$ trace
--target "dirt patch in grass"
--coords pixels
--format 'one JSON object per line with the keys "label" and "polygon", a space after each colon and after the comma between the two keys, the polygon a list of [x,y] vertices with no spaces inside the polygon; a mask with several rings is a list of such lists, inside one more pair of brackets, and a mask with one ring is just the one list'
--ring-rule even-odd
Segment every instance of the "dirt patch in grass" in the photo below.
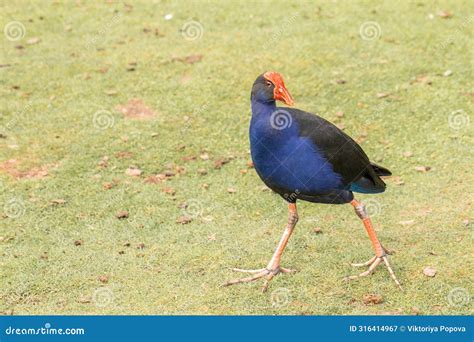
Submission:
{"label": "dirt patch in grass", "polygon": [[9,175],[18,180],[21,179],[42,179],[48,176],[49,170],[51,168],[55,166],[51,164],[39,165],[41,166],[35,166],[29,169],[25,170],[21,170],[21,162],[16,159],[10,159],[0,164],[0,171]]}
{"label": "dirt patch in grass", "polygon": [[124,105],[120,105],[116,107],[118,111],[125,115],[123,117],[130,119],[149,119],[154,117],[158,114],[149,107],[144,104],[143,100],[136,98],[132,98],[128,103]]}

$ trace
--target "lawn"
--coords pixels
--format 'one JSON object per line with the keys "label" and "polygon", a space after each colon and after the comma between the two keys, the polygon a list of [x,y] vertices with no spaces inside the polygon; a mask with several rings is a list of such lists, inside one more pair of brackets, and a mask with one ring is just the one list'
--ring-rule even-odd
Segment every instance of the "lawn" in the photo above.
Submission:
{"label": "lawn", "polygon": [[[473,1],[325,1],[317,2],[261,1],[138,1],[119,2],[107,1],[2,1],[1,5],[0,106],[0,308],[2,314],[323,314],[472,314],[473,270],[473,140],[472,109],[474,95],[472,82],[474,6]],[[300,272],[276,276],[266,293],[260,292],[262,281],[225,288],[220,284],[239,275],[229,271],[229,267],[258,268],[267,265],[287,220],[286,203],[266,188],[249,164],[250,88],[258,74],[272,69],[281,72],[297,106],[336,123],[357,140],[372,159],[393,171],[385,194],[357,196],[367,204],[381,242],[392,251],[391,262],[405,289],[401,293],[382,266],[370,277],[347,283],[342,278],[360,271],[349,264],[369,259],[374,254],[363,227],[350,205],[332,206],[299,202],[300,220],[283,257],[282,265]]]}

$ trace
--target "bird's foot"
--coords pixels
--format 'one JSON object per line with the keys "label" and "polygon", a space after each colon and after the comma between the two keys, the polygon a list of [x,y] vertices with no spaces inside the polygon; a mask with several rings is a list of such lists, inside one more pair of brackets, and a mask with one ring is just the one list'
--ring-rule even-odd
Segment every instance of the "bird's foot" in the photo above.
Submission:
{"label": "bird's foot", "polygon": [[375,256],[366,262],[362,263],[352,263],[351,265],[355,267],[363,267],[367,266],[369,267],[366,271],[361,273],[358,275],[349,276],[344,279],[346,280],[351,280],[356,279],[367,276],[373,273],[376,267],[383,261],[387,268],[389,272],[391,277],[395,282],[400,289],[403,290],[400,283],[397,278],[388,260],[388,256],[385,250],[383,256]]}
{"label": "bird's foot", "polygon": [[290,273],[295,271],[290,269],[279,266],[274,267],[258,269],[251,269],[249,270],[237,268],[232,268],[233,271],[252,274],[251,276],[243,278],[231,280],[223,284],[223,286],[228,286],[237,284],[242,283],[251,282],[257,280],[261,278],[265,278],[265,281],[262,290],[263,293],[268,289],[269,283],[273,278],[275,276],[280,273]]}

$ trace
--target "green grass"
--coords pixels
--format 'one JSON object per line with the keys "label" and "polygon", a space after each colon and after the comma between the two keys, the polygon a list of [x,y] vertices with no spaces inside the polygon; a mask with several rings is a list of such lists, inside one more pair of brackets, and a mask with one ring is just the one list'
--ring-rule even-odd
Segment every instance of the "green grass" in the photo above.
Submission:
{"label": "green grass", "polygon": [[[0,207],[4,212],[0,219],[0,312],[19,314],[405,314],[472,314],[472,282],[473,125],[466,122],[472,111],[473,1],[421,1],[413,2],[256,2],[134,2],[131,10],[122,3],[2,1],[0,20],[2,28],[12,21],[20,21],[27,30],[23,39],[11,42],[2,35],[0,64],[11,64],[0,69],[1,127],[3,136],[0,140],[0,163],[15,158],[19,172],[47,165],[50,173],[44,178],[15,178],[0,169]],[[346,284],[342,277],[357,272],[348,263],[369,259],[373,253],[365,231],[351,207],[299,203],[300,221],[283,257],[283,265],[301,271],[293,275],[277,275],[266,294],[260,292],[261,282],[225,288],[218,285],[236,276],[228,267],[258,268],[267,264],[282,232],[287,217],[285,202],[275,194],[261,191],[263,185],[253,169],[241,174],[250,159],[248,137],[250,87],[257,75],[266,70],[281,71],[298,107],[345,125],[345,131],[354,137],[368,134],[362,145],[370,157],[402,177],[404,186],[389,178],[386,194],[358,197],[375,208],[374,223],[382,243],[395,252],[390,259],[406,290],[400,293],[382,266],[370,277]],[[158,114],[151,120],[129,120],[115,109],[132,98],[140,98]],[[201,39],[185,40],[179,29],[191,19],[200,23],[204,30]],[[186,171],[158,185],[144,182],[145,177],[181,166]],[[372,41],[361,39],[358,28],[366,21],[378,22],[381,35]],[[179,204],[189,202],[198,214],[187,226],[175,222],[184,213]],[[113,127],[101,130],[92,124],[96,111],[107,111],[106,119],[113,118]],[[383,295],[384,303],[366,306],[362,299],[369,293]],[[203,54],[202,61],[190,65],[172,58]],[[140,177],[127,176],[124,171],[132,164],[144,171]],[[426,277],[422,271],[427,265],[438,269],[435,278]],[[216,159],[234,157],[220,169],[213,168]],[[461,120],[460,130],[449,124],[449,117]],[[448,9],[454,16],[444,19],[436,13]],[[106,169],[97,166],[104,156],[110,157]],[[102,184],[116,180],[117,186],[105,191]],[[121,150],[133,153],[128,159],[115,156]],[[130,217],[120,220],[114,216],[125,209]],[[431,166],[430,172],[416,172],[416,166]],[[126,71],[129,62],[137,62],[136,71]],[[426,74],[431,84],[414,79]],[[34,36],[42,40],[36,44],[26,44]],[[164,188],[174,188],[176,195],[165,194]],[[25,211],[15,216],[15,204]],[[64,199],[67,203],[54,205],[54,199]],[[183,161],[185,156],[197,156],[197,160]],[[173,13],[172,21],[163,20],[167,13]],[[314,234],[314,227],[321,227],[323,234]],[[335,115],[337,110],[345,113],[341,120]],[[198,169],[207,169],[207,175],[198,175]],[[98,280],[100,276],[108,277],[106,284]],[[376,93],[392,94],[378,99]],[[207,151],[209,160],[198,157]],[[158,27],[162,37],[153,34]],[[413,157],[402,155],[411,150]]]}

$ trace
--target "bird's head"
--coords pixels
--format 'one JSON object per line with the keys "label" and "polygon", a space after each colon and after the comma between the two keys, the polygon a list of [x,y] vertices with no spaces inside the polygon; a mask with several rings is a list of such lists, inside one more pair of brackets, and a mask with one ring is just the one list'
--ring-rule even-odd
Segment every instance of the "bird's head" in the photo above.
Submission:
{"label": "bird's head", "polygon": [[294,104],[293,98],[292,97],[286,88],[282,77],[279,73],[270,71],[264,73],[257,78],[254,83],[252,89],[251,98],[261,102],[273,102],[277,100],[281,101],[290,106]]}

